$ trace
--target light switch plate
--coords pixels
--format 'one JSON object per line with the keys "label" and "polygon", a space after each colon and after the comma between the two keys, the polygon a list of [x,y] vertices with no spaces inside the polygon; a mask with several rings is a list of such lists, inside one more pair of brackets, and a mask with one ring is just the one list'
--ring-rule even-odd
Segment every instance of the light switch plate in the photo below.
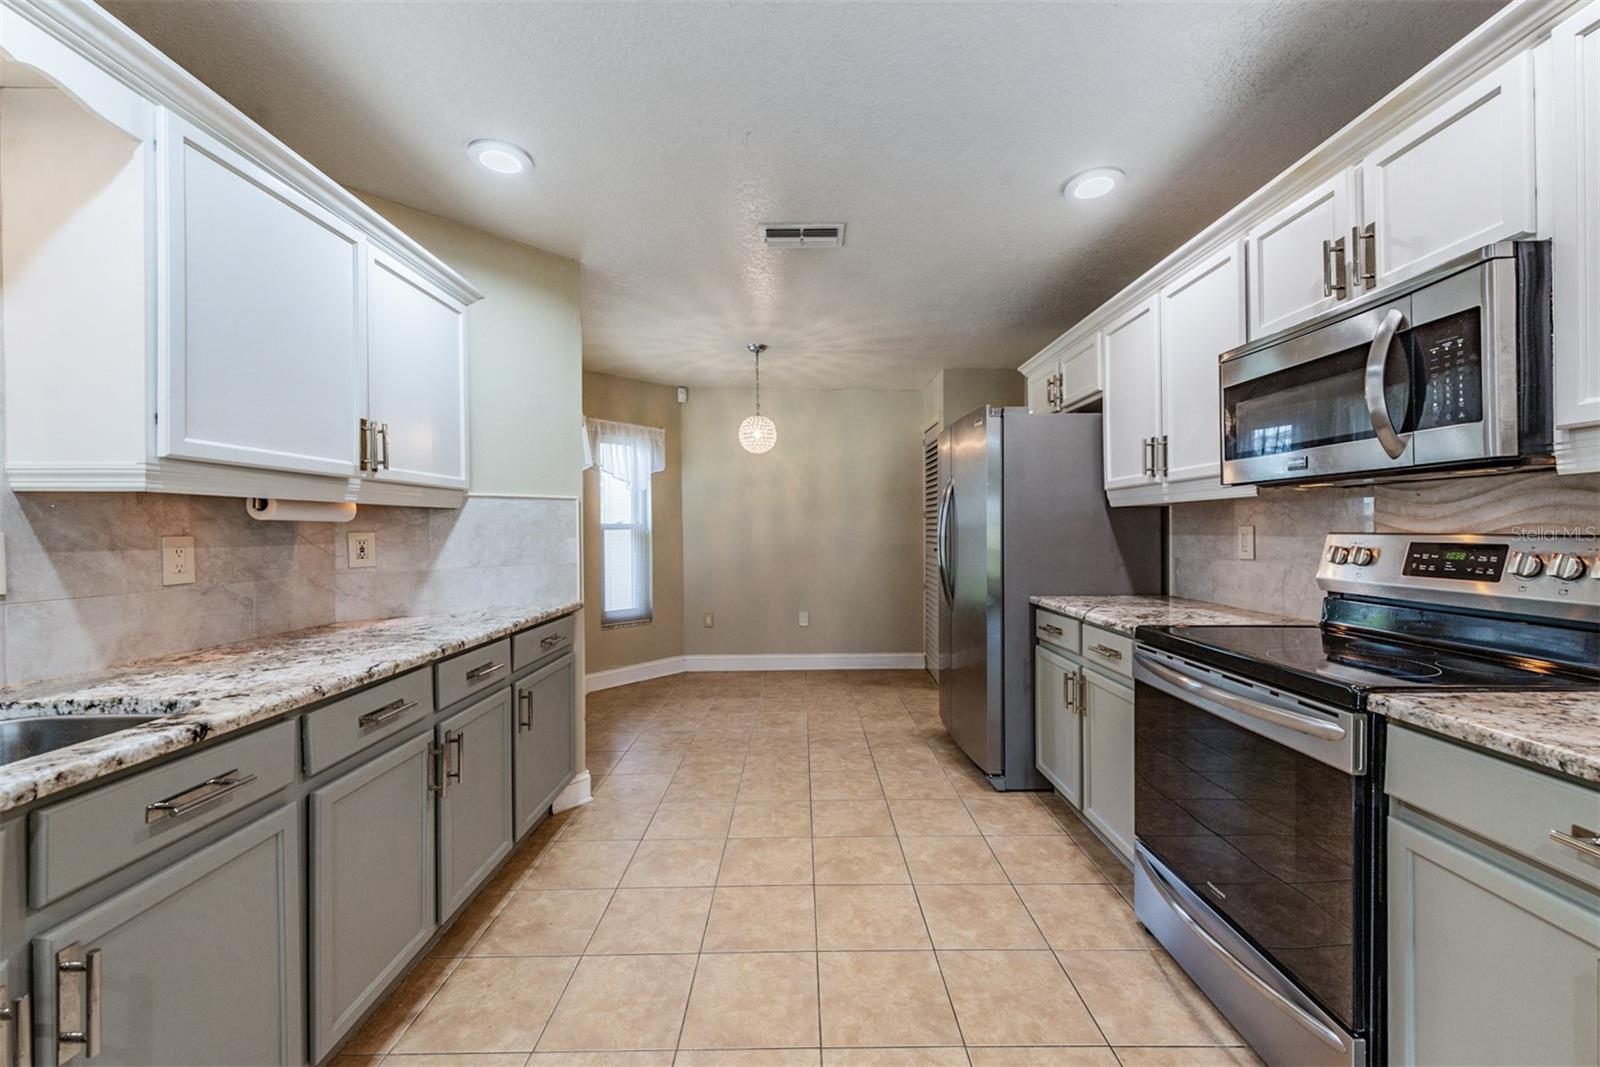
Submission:
{"label": "light switch plate", "polygon": [[1242,560],[1255,560],[1255,530],[1253,525],[1239,525],[1237,529],[1237,559]]}
{"label": "light switch plate", "polygon": [[804,628],[809,626],[809,615],[808,611],[800,611],[798,615],[798,626]]}
{"label": "light switch plate", "polygon": [[369,568],[375,566],[376,545],[374,532],[349,532],[347,536],[347,558],[349,568]]}
{"label": "light switch plate", "polygon": [[703,626],[706,628],[714,628],[714,615],[710,611],[703,614]]}
{"label": "light switch plate", "polygon": [[163,586],[194,584],[196,580],[196,568],[194,540],[192,536],[161,537],[162,579]]}

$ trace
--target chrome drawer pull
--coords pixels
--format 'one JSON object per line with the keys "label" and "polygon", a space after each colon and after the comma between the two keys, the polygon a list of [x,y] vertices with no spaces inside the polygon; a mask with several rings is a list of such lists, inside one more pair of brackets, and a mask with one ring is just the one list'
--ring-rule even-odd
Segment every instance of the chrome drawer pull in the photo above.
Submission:
{"label": "chrome drawer pull", "polygon": [[358,718],[358,727],[364,729],[384,725],[393,721],[405,713],[417,707],[418,701],[405,701],[402,697],[383,707],[364,714]]}
{"label": "chrome drawer pull", "polygon": [[231,777],[239,773],[238,769],[232,769],[172,796],[147,805],[145,811],[145,822],[151,824],[165,819],[180,817],[216,800],[220,799],[256,781],[257,777],[254,773],[237,778]]}
{"label": "chrome drawer pull", "polygon": [[1064,630],[1060,627],[1052,624],[1041,624],[1040,629],[1045,632],[1055,636],[1060,636],[1064,634]]}
{"label": "chrome drawer pull", "polygon": [[8,1039],[3,1028],[0,1028],[0,1064],[4,1067],[33,1067],[32,1043],[31,995],[26,994],[8,1003],[9,995],[6,986],[0,984],[0,1023],[12,1022],[14,1034]]}
{"label": "chrome drawer pull", "polygon": [[559,634],[545,636],[540,642],[540,648],[549,648],[560,643],[564,640],[564,636]]}
{"label": "chrome drawer pull", "polygon": [[[84,952],[80,943],[74,942],[57,953],[57,1065],[65,1064],[83,1053],[90,1059],[100,1054],[101,1048],[101,949],[95,949]],[[84,991],[80,996],[67,988],[75,974],[84,974]],[[72,1028],[76,1024],[82,1028]]]}
{"label": "chrome drawer pull", "polygon": [[1574,849],[1591,858],[1600,859],[1600,833],[1577,824],[1572,824],[1570,833],[1554,829],[1549,831],[1550,838],[1556,842]]}
{"label": "chrome drawer pull", "polygon": [[1096,644],[1090,647],[1090,651],[1094,652],[1106,658],[1116,661],[1120,661],[1123,657],[1122,652],[1115,648],[1102,644]]}
{"label": "chrome drawer pull", "polygon": [[487,676],[502,669],[505,665],[497,661],[491,661],[468,671],[464,677],[469,681],[474,681]]}

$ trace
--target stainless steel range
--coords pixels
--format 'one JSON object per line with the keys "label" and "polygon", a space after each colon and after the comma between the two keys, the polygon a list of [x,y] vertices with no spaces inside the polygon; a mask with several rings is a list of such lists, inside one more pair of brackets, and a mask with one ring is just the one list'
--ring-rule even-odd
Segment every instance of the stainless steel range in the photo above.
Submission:
{"label": "stainless steel range", "polygon": [[1580,688],[1600,685],[1600,540],[1556,538],[1526,541],[1494,536],[1330,534],[1316,580],[1326,593],[1320,625],[1140,628],[1135,656],[1136,908],[1139,917],[1270,1065],[1383,1064],[1383,721],[1368,710],[1368,694],[1387,690]]}

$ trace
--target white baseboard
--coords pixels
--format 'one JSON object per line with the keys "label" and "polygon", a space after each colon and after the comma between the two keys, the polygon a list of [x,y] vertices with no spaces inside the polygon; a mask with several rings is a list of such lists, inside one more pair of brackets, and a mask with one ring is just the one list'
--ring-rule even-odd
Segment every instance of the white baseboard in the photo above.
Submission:
{"label": "white baseboard", "polygon": [[690,655],[665,658],[591,673],[586,676],[586,693],[661,677],[688,672],[711,672],[922,669],[925,665],[923,652],[896,653],[747,654],[743,655]]}
{"label": "white baseboard", "polygon": [[578,773],[565,789],[556,796],[552,803],[552,815],[590,802],[592,798],[590,773],[587,769]]}

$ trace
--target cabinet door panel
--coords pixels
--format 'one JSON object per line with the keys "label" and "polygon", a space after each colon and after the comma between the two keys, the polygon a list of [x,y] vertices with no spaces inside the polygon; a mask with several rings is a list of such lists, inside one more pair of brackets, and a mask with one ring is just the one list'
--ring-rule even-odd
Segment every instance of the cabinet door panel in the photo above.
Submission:
{"label": "cabinet door panel", "polygon": [[161,455],[344,476],[355,473],[359,397],[366,360],[364,325],[360,314],[361,242],[359,236],[277,178],[166,111],[162,157],[164,228],[160,331],[163,335],[158,436]]}
{"label": "cabinet door panel", "polygon": [[1036,766],[1074,807],[1082,805],[1081,774],[1080,722],[1075,702],[1068,703],[1069,688],[1078,668],[1063,659],[1035,645],[1035,673],[1034,688],[1035,710]]}
{"label": "cabinet door panel", "polygon": [[1053,380],[1059,369],[1059,363],[1052,361],[1044,366],[1037,368],[1027,380],[1027,406],[1031,413],[1049,413],[1056,410],[1051,400]]}
{"label": "cabinet door panel", "polygon": [[1403,281],[1452,258],[1498,240],[1529,234],[1535,231],[1532,53],[1524,52],[1370,152],[1363,164],[1363,222],[1375,223],[1376,287]]}
{"label": "cabinet door panel", "polygon": [[1347,258],[1352,196],[1352,171],[1343,171],[1251,228],[1246,239],[1248,260],[1250,339],[1258,339],[1302,322],[1336,306],[1343,297],[1336,291],[1330,295],[1325,292],[1323,243],[1346,240]]}
{"label": "cabinet door panel", "polygon": [[1163,427],[1168,439],[1166,479],[1171,482],[1206,479],[1220,484],[1220,392],[1218,358],[1222,352],[1245,343],[1245,281],[1243,241],[1234,241],[1161,292],[1161,335],[1164,411]]}
{"label": "cabinet door panel", "polygon": [[[74,943],[100,952],[102,1052],[91,1061],[79,1055],[77,1063],[184,1067],[258,1067],[302,1063],[302,918],[299,809],[291,804],[43,934],[33,944],[37,1063],[55,1063],[57,1023],[56,954]],[[75,976],[74,995],[82,997],[83,976]]]}
{"label": "cabinet door panel", "polygon": [[447,779],[439,804],[439,921],[449,918],[493,870],[510,849],[512,838],[511,688],[504,688],[438,725],[438,742],[443,745]]}
{"label": "cabinet door panel", "polygon": [[574,737],[575,694],[575,670],[573,657],[567,656],[529,676],[517,688],[515,758],[515,832],[519,837],[532,827],[548,809],[555,796],[570,782],[575,770]]}
{"label": "cabinet door panel", "polygon": [[1102,390],[1102,364],[1100,350],[1100,337],[1098,333],[1081,342],[1063,354],[1060,366],[1062,403],[1063,408],[1069,409],[1084,402]]}
{"label": "cabinet door panel", "polygon": [[1555,91],[1553,270],[1558,283],[1553,292],[1555,320],[1555,423],[1563,429],[1600,425],[1600,3],[1591,3],[1553,31]]}
{"label": "cabinet door panel", "polygon": [[386,464],[378,476],[386,480],[451,487],[467,486],[467,459],[464,327],[464,309],[387,255],[375,254],[369,262],[368,285],[369,418],[387,427],[380,453]]}
{"label": "cabinet door panel", "polygon": [[1389,1001],[1392,1062],[1421,1065],[1588,1064],[1600,1063],[1600,1008],[1600,910],[1585,906],[1501,862],[1492,862],[1488,846],[1482,856],[1404,820],[1388,819]]}
{"label": "cabinet door panel", "polygon": [[1161,399],[1158,303],[1153,299],[1140,305],[1104,331],[1105,393],[1103,404],[1105,486],[1107,490],[1150,483],[1153,479],[1145,470],[1145,440],[1160,435]]}
{"label": "cabinet door panel", "polygon": [[1083,813],[1129,864],[1133,858],[1134,820],[1134,794],[1133,771],[1134,728],[1133,699],[1129,689],[1101,677],[1095,670],[1083,670],[1081,696],[1083,711]]}
{"label": "cabinet door panel", "polygon": [[311,1040],[313,1061],[322,1060],[436,929],[435,812],[429,782],[431,733],[419,736],[313,792],[309,797],[311,874]]}

